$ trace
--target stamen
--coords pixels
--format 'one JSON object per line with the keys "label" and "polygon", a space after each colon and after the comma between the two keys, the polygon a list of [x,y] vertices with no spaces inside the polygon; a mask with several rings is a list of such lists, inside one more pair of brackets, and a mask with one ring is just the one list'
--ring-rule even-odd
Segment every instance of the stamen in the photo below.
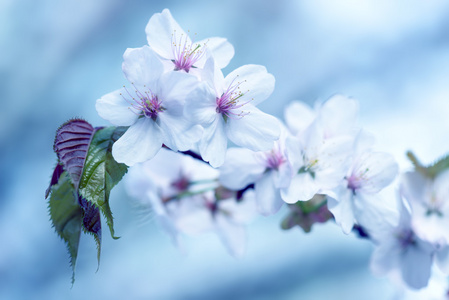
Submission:
{"label": "stamen", "polygon": [[[158,96],[154,94],[150,89],[147,89],[143,92],[136,88],[132,82],[132,86],[135,88],[134,95],[124,86],[123,87],[128,97],[127,97],[121,93],[120,94],[125,101],[130,105],[129,109],[134,113],[140,117],[146,117],[150,118],[155,121],[156,121],[159,112],[163,112],[165,109],[162,105],[162,101],[158,99]],[[146,86],[143,87],[146,88]]]}
{"label": "stamen", "polygon": [[207,41],[204,45],[196,44],[193,49],[194,42],[189,43],[188,36],[181,35],[177,40],[176,29],[172,35],[172,53],[174,58],[172,61],[175,66],[174,70],[176,71],[183,70],[188,73],[191,68],[195,68],[194,64],[203,57],[204,53],[205,53],[202,49],[207,45]]}
{"label": "stamen", "polygon": [[276,145],[278,145],[277,149],[274,149],[269,152],[265,152],[266,162],[266,164],[267,168],[271,169],[278,170],[279,168],[286,160],[283,155],[280,148],[279,144]]}
{"label": "stamen", "polygon": [[351,174],[349,177],[345,178],[347,181],[347,188],[351,190],[352,190],[353,194],[355,194],[357,189],[360,189],[362,185],[365,186],[369,183],[369,178],[365,175],[369,172],[369,168],[367,168],[362,171],[356,172]]}
{"label": "stamen", "polygon": [[[246,104],[252,101],[253,99],[247,101],[242,103],[238,100],[245,95],[240,89],[241,84],[246,81],[234,83],[238,77],[238,75],[233,80],[226,91],[219,97],[216,98],[216,112],[222,114],[225,119],[229,118],[234,119],[240,119],[245,116],[249,114],[249,112],[242,111],[238,112],[236,110],[242,107]],[[250,91],[248,89],[246,93]]]}

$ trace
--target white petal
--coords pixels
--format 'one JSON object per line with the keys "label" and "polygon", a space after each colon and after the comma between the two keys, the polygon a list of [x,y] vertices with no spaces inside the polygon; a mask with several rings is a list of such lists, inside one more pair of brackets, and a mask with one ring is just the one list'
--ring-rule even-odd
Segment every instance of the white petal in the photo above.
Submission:
{"label": "white petal", "polygon": [[351,156],[353,149],[353,136],[340,136],[322,141],[322,146],[318,153],[318,157],[320,161],[318,163],[320,166],[320,170],[333,169],[331,170],[347,172],[349,168],[349,157]]}
{"label": "white petal", "polygon": [[[195,44],[203,45],[206,43],[208,49],[211,53],[214,58],[216,65],[221,69],[227,66],[234,55],[234,48],[231,43],[226,40],[228,39],[216,37],[212,37],[201,41]],[[201,60],[195,65],[202,67],[207,59],[203,56]],[[192,47],[195,48],[195,45]]]}
{"label": "white petal", "polygon": [[267,171],[255,184],[255,188],[256,198],[258,210],[262,215],[268,216],[277,213],[281,207],[283,203],[282,199],[280,195],[280,191],[274,184],[273,171]]}
{"label": "white petal", "polygon": [[162,134],[160,129],[154,121],[148,118],[141,118],[124,133],[114,144],[112,148],[112,155],[117,162],[124,163],[130,167],[136,163],[143,162],[152,158],[153,158],[160,149],[162,144]]}
{"label": "white petal", "polygon": [[[179,177],[181,170],[185,164],[185,160],[186,156],[182,154],[163,148],[162,148],[153,159],[142,164],[145,168],[145,176],[150,178],[151,181],[156,181],[157,179],[161,179],[165,178],[171,181]],[[160,184],[158,181],[158,185]]]}
{"label": "white petal", "polygon": [[262,151],[271,150],[274,144],[274,141],[278,139],[280,135],[280,130],[279,121],[274,117],[261,111],[255,107],[249,104],[243,106],[248,114],[240,118],[236,119],[228,118],[226,125],[226,132],[229,139],[237,145],[247,148],[254,151]]}
{"label": "white petal", "polygon": [[136,164],[128,169],[128,171],[124,177],[125,181],[125,186],[128,194],[138,199],[140,202],[147,203],[147,199],[153,197],[153,195],[157,190],[157,186],[146,174],[146,169],[143,164]]}
{"label": "white petal", "polygon": [[204,128],[203,136],[199,143],[199,149],[202,157],[205,161],[209,162],[212,167],[217,167],[221,166],[224,162],[227,146],[227,138],[224,127],[224,119],[218,116],[210,126]]}
{"label": "white petal", "polygon": [[352,153],[353,139],[349,136],[340,136],[334,138],[323,140],[321,147],[317,153],[310,153],[310,149],[308,156],[311,158],[316,159],[317,163],[313,170],[315,173],[315,182],[318,187],[324,191],[330,190],[343,183],[344,177],[348,172],[350,160],[349,159]]}
{"label": "white petal", "polygon": [[252,105],[256,106],[270,96],[274,89],[275,83],[275,79],[273,75],[267,72],[266,68],[264,66],[256,65],[244,65],[227,75],[225,79],[225,87],[228,88],[232,84],[240,84],[239,89],[244,95],[240,98],[242,102],[251,101]]}
{"label": "white petal", "polygon": [[140,48],[128,48],[123,55],[124,61],[122,64],[122,69],[128,81],[139,86],[145,86],[153,92],[156,92],[157,82],[164,71],[164,66],[154,51],[147,46],[144,46]]}
{"label": "white petal", "polygon": [[398,205],[399,217],[398,227],[403,228],[410,228],[411,226],[412,217],[411,212],[411,208],[409,203],[405,198],[401,197],[398,201]]}
{"label": "white petal", "polygon": [[284,188],[289,186],[290,184],[291,179],[293,175],[293,170],[291,165],[289,161],[286,161],[280,165],[278,169],[279,170],[273,170],[273,177],[274,183],[277,188]]}
{"label": "white petal", "polygon": [[197,87],[199,83],[198,79],[194,76],[190,74],[183,72],[171,71],[164,74],[160,77],[159,84],[159,89],[156,93],[162,102],[162,106],[168,110],[177,110],[179,114],[183,114],[183,108],[185,101],[187,95]]}
{"label": "white petal", "polygon": [[284,113],[286,123],[288,128],[292,134],[296,135],[304,130],[312,123],[315,118],[316,114],[309,106],[302,102],[297,101],[293,101],[285,108]]}
{"label": "white petal", "polygon": [[393,269],[398,267],[399,263],[398,261],[400,257],[400,248],[397,247],[396,240],[392,239],[388,237],[386,240],[382,240],[382,243],[375,248],[372,255],[371,260],[370,267],[374,274],[379,275],[384,275],[393,270]]}
{"label": "white petal", "polygon": [[411,287],[415,289],[419,289],[427,286],[428,281],[430,277],[431,268],[432,264],[432,250],[427,243],[422,243],[417,240],[416,245],[412,245],[408,246],[406,250],[402,254],[400,262],[400,266],[403,280]]}
{"label": "white petal", "polygon": [[390,232],[397,223],[398,219],[398,211],[385,204],[389,202],[383,201],[382,200],[379,195],[371,195],[358,192],[353,199],[353,205],[354,215],[357,222],[360,225],[367,231],[373,241],[378,241],[383,239],[382,233]]}
{"label": "white petal", "polygon": [[125,89],[121,89],[105,95],[96,101],[96,109],[99,116],[117,126],[129,126],[135,123],[138,117],[138,113],[135,109],[131,108],[131,105],[123,98],[126,93]]}
{"label": "white petal", "polygon": [[193,144],[197,142],[201,137],[203,131],[202,127],[198,125],[194,125],[183,117],[183,115],[176,114],[172,114],[167,111],[159,113],[158,117],[159,121],[159,125],[163,133],[163,143],[167,146],[174,151],[184,151],[188,150],[193,147]]}
{"label": "white petal", "polygon": [[353,134],[357,122],[359,106],[358,101],[345,97],[341,95],[335,95],[328,100],[320,109],[318,117],[324,125],[325,129],[325,134],[326,138],[334,137],[339,135],[346,134]]}
{"label": "white petal", "polygon": [[182,251],[184,251],[183,249],[184,247],[180,238],[180,235],[178,230],[173,222],[171,218],[170,218],[166,215],[156,215],[156,219],[159,224],[163,229],[169,236],[173,244],[177,247]]}
{"label": "white petal", "polygon": [[231,148],[227,150],[225,162],[220,168],[220,182],[226,187],[233,190],[239,190],[247,186],[248,184],[253,183],[260,177],[265,170],[266,167],[257,160],[253,151],[242,148]]}
{"label": "white petal", "polygon": [[435,257],[436,259],[436,263],[438,267],[441,271],[447,275],[449,274],[449,246],[445,246],[437,252],[436,253]]}
{"label": "white petal", "polygon": [[180,37],[187,37],[188,39],[188,43],[191,43],[190,38],[188,38],[184,31],[174,19],[168,9],[164,9],[161,13],[157,13],[152,16],[149,21],[146,27],[145,31],[147,36],[147,40],[151,48],[157,53],[163,57],[167,59],[173,59],[172,46],[173,39],[179,40]]}
{"label": "white petal", "polygon": [[246,246],[246,235],[245,228],[241,225],[235,223],[226,216],[222,214],[217,214],[215,218],[216,222],[217,229],[217,233],[230,254],[236,257],[240,257],[244,254]]}
{"label": "white petal", "polygon": [[281,189],[281,197],[286,203],[293,204],[299,201],[305,201],[309,200],[319,191],[319,187],[316,186],[315,182],[309,173],[302,173],[294,176],[288,188]]}
{"label": "white petal", "polygon": [[286,139],[285,143],[286,153],[288,160],[291,164],[293,169],[299,170],[304,165],[303,148],[300,140],[296,137],[292,136],[288,136]]}
{"label": "white petal", "polygon": [[222,117],[216,111],[216,105],[215,94],[206,83],[202,82],[192,91],[186,96],[185,104],[184,109],[184,114],[190,121],[203,126],[208,126],[218,117]]}
{"label": "white petal", "polygon": [[351,231],[355,222],[354,210],[353,205],[353,198],[352,191],[343,187],[337,195],[338,201],[328,196],[328,203],[327,201],[329,211],[333,214],[336,222],[342,229],[345,234],[349,234]]}
{"label": "white petal", "polygon": [[189,203],[189,202],[195,199],[191,198],[186,198],[181,201],[180,205],[181,205],[175,213],[176,214],[175,218],[176,226],[178,230],[184,233],[191,235],[198,235],[211,230],[214,228],[214,220],[209,210],[204,207],[197,206]]}
{"label": "white petal", "polygon": [[[217,69],[213,56],[208,56],[206,61],[202,72],[201,73],[201,81],[204,82],[213,90],[215,89],[215,74],[217,73]],[[215,97],[216,96],[214,91],[213,93]],[[221,71],[219,73],[223,74],[221,72]],[[223,80],[224,82],[224,78],[223,76]]]}
{"label": "white petal", "polygon": [[219,211],[229,217],[229,219],[238,224],[247,224],[254,219],[257,215],[257,211],[255,198],[253,189],[248,189],[244,194],[243,199],[237,202],[235,198],[231,198],[219,201]]}
{"label": "white petal", "polygon": [[370,152],[363,155],[359,158],[360,160],[356,164],[356,168],[353,172],[353,174],[364,174],[361,183],[360,191],[373,194],[378,192],[391,183],[395,178],[398,172],[398,166],[392,155],[387,153],[375,152]]}
{"label": "white petal", "polygon": [[[412,209],[414,214],[417,215],[424,210],[428,211],[427,210],[427,204],[428,200],[431,196],[432,192],[432,184],[431,180],[425,177],[419,172],[407,172],[402,175],[400,186],[400,192],[403,196],[408,202]],[[407,219],[406,222],[410,222]]]}

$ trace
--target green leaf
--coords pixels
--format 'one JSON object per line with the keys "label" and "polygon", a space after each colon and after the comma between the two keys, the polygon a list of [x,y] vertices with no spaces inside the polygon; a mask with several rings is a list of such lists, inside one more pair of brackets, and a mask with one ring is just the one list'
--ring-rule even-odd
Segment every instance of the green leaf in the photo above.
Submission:
{"label": "green leaf", "polygon": [[427,166],[422,165],[414,154],[410,151],[408,151],[407,156],[414,166],[416,171],[429,178],[433,180],[434,179],[440,174],[445,171],[449,169],[449,155],[443,157],[431,165]]}
{"label": "green leaf", "polygon": [[423,165],[418,159],[413,152],[409,151],[406,154],[409,159],[415,168],[416,171],[420,173],[424,176],[427,177],[431,177],[429,173],[428,172],[428,168]]}
{"label": "green leaf", "polygon": [[332,214],[330,212],[327,208],[327,200],[326,196],[320,194],[316,194],[313,198],[307,201],[299,201],[294,204],[289,204],[288,207],[290,209],[290,213],[282,220],[281,224],[281,228],[285,230],[291,229],[296,225],[300,226],[303,230],[307,233],[311,231],[312,227],[315,223],[323,223],[327,221],[332,218]]}
{"label": "green leaf", "polygon": [[126,131],[126,127],[107,127],[96,131],[91,141],[84,165],[83,173],[80,181],[79,192],[83,197],[97,206],[104,215],[113,238],[118,239],[114,235],[113,220],[112,213],[109,204],[109,197],[111,189],[119,182],[127,171],[127,165],[118,163],[112,158],[112,144]]}
{"label": "green leaf", "polygon": [[429,175],[433,178],[436,178],[438,175],[447,170],[449,170],[449,155],[438,160],[432,165],[427,168],[428,170]]}
{"label": "green leaf", "polygon": [[83,211],[78,202],[78,196],[71,181],[67,172],[63,172],[59,179],[58,183],[51,187],[51,195],[49,201],[49,210],[52,223],[57,233],[64,241],[67,245],[70,258],[70,262],[73,271],[72,278],[72,286],[75,279],[75,268],[78,250],[83,217]]}

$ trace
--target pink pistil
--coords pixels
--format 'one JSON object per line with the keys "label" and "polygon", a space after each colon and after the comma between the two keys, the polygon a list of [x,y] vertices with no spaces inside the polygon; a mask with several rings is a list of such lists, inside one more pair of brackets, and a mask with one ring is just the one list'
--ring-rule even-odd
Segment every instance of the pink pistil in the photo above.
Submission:
{"label": "pink pistil", "polygon": [[172,36],[172,53],[174,58],[172,61],[175,66],[174,70],[176,71],[183,70],[188,73],[191,68],[195,68],[194,64],[205,54],[201,47],[206,45],[201,45],[197,44],[194,49],[193,46],[194,46],[193,42],[188,43],[188,37],[182,34],[177,41],[176,34],[176,30]]}
{"label": "pink pistil", "polygon": [[182,192],[187,191],[189,186],[190,186],[190,182],[189,177],[181,173],[178,179],[175,181],[171,183],[171,186],[175,188],[178,192]]}
{"label": "pink pistil", "polygon": [[135,97],[124,87],[126,92],[131,99],[128,98],[121,94],[124,100],[128,102],[134,110],[136,110],[138,115],[150,118],[155,121],[157,118],[159,112],[162,112],[166,109],[162,106],[162,102],[157,95],[153,94],[151,90],[147,89],[146,91],[142,92],[140,91],[133,85],[135,89]]}
{"label": "pink pistil", "polygon": [[234,83],[235,79],[234,79],[228,88],[221,96],[216,98],[216,112],[221,114],[225,117],[233,119],[239,119],[250,113],[249,112],[239,111],[237,110],[251,101],[252,99],[244,103],[240,103],[239,98],[245,95],[240,89],[241,82]]}
{"label": "pink pistil", "polygon": [[281,165],[285,162],[285,159],[282,154],[281,151],[273,150],[270,152],[265,154],[266,158],[266,164],[267,168],[272,169],[278,170]]}
{"label": "pink pistil", "polygon": [[355,191],[361,187],[361,184],[359,178],[353,174],[350,177],[346,178],[347,182],[347,188],[351,190],[355,195]]}

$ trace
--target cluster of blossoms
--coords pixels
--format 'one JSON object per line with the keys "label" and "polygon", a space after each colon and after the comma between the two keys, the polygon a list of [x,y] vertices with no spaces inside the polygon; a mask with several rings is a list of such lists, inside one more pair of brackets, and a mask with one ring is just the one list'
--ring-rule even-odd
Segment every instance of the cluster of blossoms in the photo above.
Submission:
{"label": "cluster of blossoms", "polygon": [[[346,235],[356,228],[376,244],[372,262],[372,269],[381,274],[397,274],[410,288],[426,287],[434,260],[443,272],[449,272],[449,232],[445,227],[449,222],[449,171],[431,177],[416,171],[404,174],[401,178],[397,206],[386,205],[379,193],[394,181],[398,173],[398,166],[391,155],[374,150],[374,137],[358,126],[358,101],[337,94],[313,109],[298,101],[292,102],[285,110],[284,122],[259,110],[256,106],[270,96],[274,88],[275,78],[261,65],[245,65],[224,76],[221,69],[227,66],[234,54],[233,46],[225,38],[211,38],[197,42],[181,29],[167,9],[151,18],[146,28],[148,45],[124,52],[123,71],[130,85],[99,98],[96,105],[99,115],[115,125],[129,127],[113,146],[112,153],[115,160],[130,166],[127,181],[128,193],[137,199],[142,210],[152,210],[161,225],[179,246],[181,234],[194,235],[209,231],[215,231],[233,256],[242,255],[245,247],[245,225],[258,213],[266,216],[276,214],[285,202],[291,210],[291,215],[285,222],[285,228],[299,225],[308,230],[313,223],[334,219]],[[238,147],[228,148],[228,139]]]}

